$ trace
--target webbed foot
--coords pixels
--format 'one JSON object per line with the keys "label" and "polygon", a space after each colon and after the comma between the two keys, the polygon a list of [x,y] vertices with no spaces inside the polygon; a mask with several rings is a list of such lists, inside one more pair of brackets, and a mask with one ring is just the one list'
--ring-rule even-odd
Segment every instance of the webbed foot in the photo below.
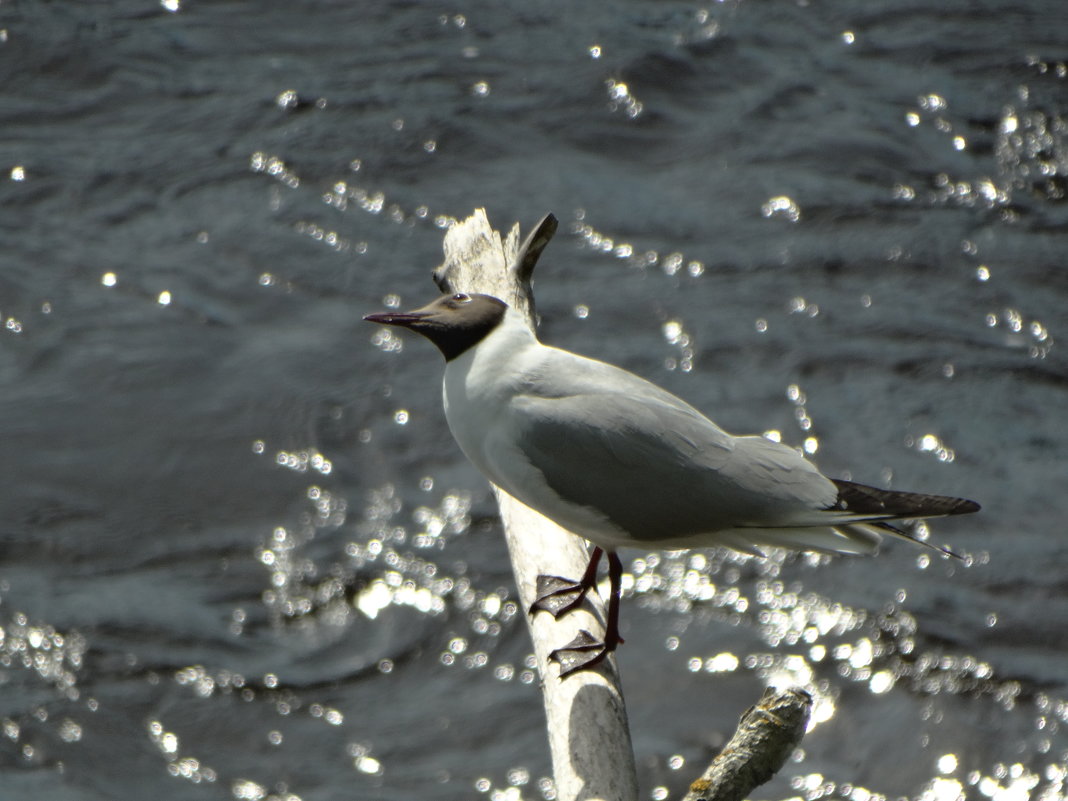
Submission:
{"label": "webbed foot", "polygon": [[561,577],[541,574],[537,576],[536,597],[529,610],[532,615],[538,611],[546,611],[558,619],[564,614],[580,605],[589,589],[580,582]]}
{"label": "webbed foot", "polygon": [[550,660],[557,662],[561,668],[560,675],[561,679],[580,671],[591,669],[602,662],[614,648],[610,648],[603,642],[596,639],[586,630],[582,628],[571,642],[551,652],[549,656]]}
{"label": "webbed foot", "polygon": [[[599,664],[624,641],[619,634],[618,621],[621,589],[622,565],[617,553],[608,552],[610,591],[604,641],[597,640],[588,630],[581,629],[572,641],[550,653],[548,658],[561,666],[560,679],[580,671],[591,669]],[[530,608],[530,615],[540,611],[549,611],[556,619],[580,605],[588,592],[596,584],[596,568],[604,550],[595,546],[586,570],[581,580],[575,581],[557,576],[538,575],[536,587],[537,595]]]}

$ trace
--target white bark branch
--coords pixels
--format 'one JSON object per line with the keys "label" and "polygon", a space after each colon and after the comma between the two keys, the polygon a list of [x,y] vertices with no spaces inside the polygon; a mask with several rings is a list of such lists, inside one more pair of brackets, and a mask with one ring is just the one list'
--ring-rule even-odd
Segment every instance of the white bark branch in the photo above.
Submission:
{"label": "white bark branch", "polygon": [[[542,685],[557,796],[562,801],[603,799],[607,801],[634,801],[637,797],[637,781],[624,704],[613,657],[609,657],[595,670],[581,671],[561,681],[559,665],[549,660],[550,651],[571,641],[583,627],[599,638],[604,638],[604,611],[599,598],[591,592],[582,606],[556,619],[544,611],[528,618]],[[476,292],[495,295],[526,314],[533,329],[534,307],[529,278],[538,254],[555,231],[556,221],[551,215],[543,219],[521,250],[517,223],[504,241],[490,226],[484,210],[478,208],[473,216],[449,229],[445,238],[445,261],[435,272],[435,282],[446,292]],[[577,578],[583,574],[588,558],[585,542],[495,487],[522,608],[529,609],[534,600],[537,574],[549,574]]]}
{"label": "white bark branch", "polygon": [[[542,684],[557,797],[561,801],[636,801],[638,795],[635,765],[623,698],[613,655],[593,669],[577,672],[561,681],[559,665],[549,660],[550,651],[571,641],[581,628],[603,640],[605,609],[596,593],[589,594],[585,603],[556,620],[546,612],[527,616]],[[504,240],[491,228],[484,209],[476,209],[472,216],[448,229],[444,243],[445,261],[434,273],[434,280],[443,292],[474,292],[495,295],[525,314],[532,328],[537,324],[530,278],[538,257],[556,229],[556,218],[547,214],[521,246],[517,223]],[[735,736],[701,779],[694,782],[687,800],[734,801],[771,778],[802,737],[812,699],[797,690],[766,694],[759,704],[744,715]],[[536,578],[540,573],[578,579],[588,561],[586,543],[494,486],[522,606],[528,610],[536,595]]]}

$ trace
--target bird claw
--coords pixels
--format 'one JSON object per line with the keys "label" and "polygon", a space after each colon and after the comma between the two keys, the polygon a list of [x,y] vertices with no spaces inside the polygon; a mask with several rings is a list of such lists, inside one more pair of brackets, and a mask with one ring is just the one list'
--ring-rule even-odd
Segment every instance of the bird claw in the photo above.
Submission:
{"label": "bird claw", "polygon": [[614,648],[610,649],[605,643],[595,639],[586,629],[581,629],[573,640],[564,646],[553,651],[549,655],[549,659],[558,663],[561,667],[560,674],[561,679],[576,672],[591,669],[602,662]]}
{"label": "bird claw", "polygon": [[561,577],[541,574],[537,576],[536,597],[529,610],[531,616],[538,611],[547,611],[557,619],[581,604],[588,590],[582,583]]}

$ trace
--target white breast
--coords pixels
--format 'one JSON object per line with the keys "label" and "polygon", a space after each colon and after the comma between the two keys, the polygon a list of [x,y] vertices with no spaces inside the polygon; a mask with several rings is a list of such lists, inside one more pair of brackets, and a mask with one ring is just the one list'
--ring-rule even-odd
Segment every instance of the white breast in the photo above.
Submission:
{"label": "white breast", "polygon": [[500,326],[480,343],[446,364],[443,386],[443,398],[446,418],[452,434],[467,457],[489,480],[522,502],[570,530],[600,542],[628,538],[620,529],[592,509],[564,501],[546,483],[544,478],[515,443],[514,433],[510,429],[510,403],[529,389],[530,376],[538,375],[550,349],[540,344],[517,313],[509,309]]}

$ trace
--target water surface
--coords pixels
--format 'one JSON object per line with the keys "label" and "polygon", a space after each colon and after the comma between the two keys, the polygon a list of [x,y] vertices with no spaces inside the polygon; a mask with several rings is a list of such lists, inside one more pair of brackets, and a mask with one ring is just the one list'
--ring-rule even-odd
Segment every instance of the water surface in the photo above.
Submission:
{"label": "water surface", "polygon": [[0,542],[0,765],[4,798],[314,799],[550,798],[550,768],[528,638],[488,489],[450,439],[439,404],[440,357],[424,342],[360,322],[367,311],[420,305],[432,296],[444,225],[483,205],[500,228],[554,211],[562,223],[536,274],[544,340],[622,365],[671,388],[735,433],[769,432],[806,451],[828,473],[883,486],[974,496],[985,508],[975,518],[931,523],[930,536],[968,556],[962,564],[893,543],[875,560],[628,551],[622,669],[644,799],[679,798],[766,684],[801,683],[817,696],[816,728],[760,798],[1060,798],[1068,765],[1062,498],[1068,443],[1064,360],[1068,62],[1063,4],[725,3],[614,2],[604,6],[191,2],[23,3],[0,7],[0,87],[0,382]]}

